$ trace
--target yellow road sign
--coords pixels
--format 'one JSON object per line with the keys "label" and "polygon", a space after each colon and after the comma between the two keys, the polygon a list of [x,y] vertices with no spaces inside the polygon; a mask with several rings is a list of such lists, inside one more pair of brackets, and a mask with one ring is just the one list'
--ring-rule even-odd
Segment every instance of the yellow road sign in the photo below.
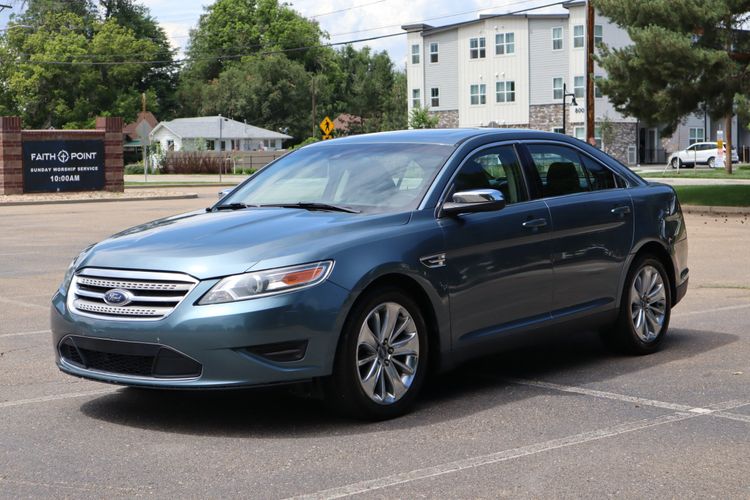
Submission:
{"label": "yellow road sign", "polygon": [[324,135],[329,136],[330,136],[333,131],[335,127],[331,119],[327,116],[321,121],[321,122],[319,126]]}
{"label": "yellow road sign", "polygon": [[323,135],[322,138],[322,140],[328,140],[334,138],[330,135]]}

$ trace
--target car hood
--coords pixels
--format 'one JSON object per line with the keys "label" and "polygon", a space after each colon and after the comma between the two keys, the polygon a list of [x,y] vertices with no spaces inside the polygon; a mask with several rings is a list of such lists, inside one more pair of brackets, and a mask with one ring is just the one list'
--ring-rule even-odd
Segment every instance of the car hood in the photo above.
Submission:
{"label": "car hood", "polygon": [[387,214],[356,214],[283,208],[251,208],[236,211],[194,212],[158,220],[137,226],[117,234],[95,245],[82,260],[77,268],[94,267],[183,272],[200,279],[206,279],[245,272],[263,261],[274,267],[333,258],[336,250],[351,241],[359,241],[378,232],[387,226],[403,225],[408,222],[411,213]]}

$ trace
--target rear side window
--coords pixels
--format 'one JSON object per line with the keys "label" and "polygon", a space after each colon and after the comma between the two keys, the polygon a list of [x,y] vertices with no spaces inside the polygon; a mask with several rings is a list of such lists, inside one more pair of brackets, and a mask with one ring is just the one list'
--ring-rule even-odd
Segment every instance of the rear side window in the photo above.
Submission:
{"label": "rear side window", "polygon": [[542,183],[542,192],[544,197],[552,197],[584,192],[612,189],[619,187],[615,175],[602,165],[570,148],[562,146],[542,144],[530,144],[528,148]]}
{"label": "rear side window", "polygon": [[524,201],[528,199],[519,161],[514,148],[510,146],[501,146],[487,149],[475,154],[463,164],[455,179],[452,193],[478,189],[494,189],[501,192],[508,204]]}

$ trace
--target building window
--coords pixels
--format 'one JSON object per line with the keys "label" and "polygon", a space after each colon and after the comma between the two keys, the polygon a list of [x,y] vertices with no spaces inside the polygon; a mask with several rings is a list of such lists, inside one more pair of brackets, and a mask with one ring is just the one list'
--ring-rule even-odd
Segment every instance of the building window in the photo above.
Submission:
{"label": "building window", "polygon": [[563,27],[556,27],[552,29],[552,50],[563,50]]}
{"label": "building window", "polygon": [[558,100],[563,99],[563,88],[564,82],[562,76],[557,78],[553,78],[553,99]]}
{"label": "building window", "polygon": [[515,102],[515,81],[500,81],[496,83],[496,102],[498,103]]}
{"label": "building window", "polygon": [[705,130],[701,127],[695,128],[689,128],[689,146],[699,142],[704,142],[705,138]]}
{"label": "building window", "polygon": [[574,93],[576,98],[585,98],[585,80],[584,76],[576,76],[574,79]]}
{"label": "building window", "polygon": [[603,26],[601,25],[595,25],[594,36],[594,43],[596,47],[602,43],[603,43]]}
{"label": "building window", "polygon": [[413,44],[411,47],[411,60],[412,64],[420,64],[420,45],[418,44]]}
{"label": "building window", "polygon": [[484,37],[479,37],[477,38],[470,38],[470,59],[486,58],[486,43]]}
{"label": "building window", "polygon": [[584,25],[576,25],[574,27],[573,44],[574,48],[583,48],[585,45],[585,40]]}
{"label": "building window", "polygon": [[205,144],[206,150],[211,151],[215,150],[215,141],[213,140],[206,140],[206,142]]}
{"label": "building window", "polygon": [[595,76],[594,85],[595,98],[602,98],[603,94],[599,85],[599,82],[604,78],[601,76]]}
{"label": "building window", "polygon": [[[574,130],[575,137],[580,140],[588,142],[586,136],[585,127],[581,126],[577,126]],[[601,126],[597,125],[596,124],[594,133],[596,145],[597,148],[601,149],[602,147]]]}
{"label": "building window", "polygon": [[430,62],[433,63],[438,63],[439,61],[439,45],[437,42],[434,42],[430,43]]}
{"label": "building window", "polygon": [[431,107],[435,108],[440,106],[439,101],[439,88],[431,88]]}
{"label": "building window", "polygon": [[412,89],[412,108],[416,108],[421,106],[421,93],[420,89]]}
{"label": "building window", "polygon": [[553,127],[552,132],[555,133],[562,134],[564,131],[565,130],[561,127]]}
{"label": "building window", "polygon": [[470,86],[470,101],[471,105],[480,105],[486,104],[486,84],[476,84]]}
{"label": "building window", "polygon": [[495,55],[506,55],[515,53],[515,40],[514,33],[510,32],[511,33],[500,33],[496,34],[495,39]]}

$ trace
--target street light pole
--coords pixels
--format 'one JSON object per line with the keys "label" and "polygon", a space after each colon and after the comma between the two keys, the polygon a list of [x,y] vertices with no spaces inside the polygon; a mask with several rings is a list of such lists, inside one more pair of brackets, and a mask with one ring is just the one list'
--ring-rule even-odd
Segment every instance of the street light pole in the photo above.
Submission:
{"label": "street light pole", "polygon": [[567,97],[572,97],[571,105],[576,106],[578,105],[576,100],[575,93],[567,93],[567,87],[565,83],[563,83],[563,95],[562,100],[563,98],[562,109],[563,114],[562,121],[562,132],[565,136],[566,133],[567,103],[566,101]]}
{"label": "street light pole", "polygon": [[223,145],[223,140],[222,136],[223,126],[223,119],[220,113],[219,115],[219,124],[220,128],[219,139],[219,150],[220,154],[219,157],[220,158],[219,165],[219,182],[222,183],[222,177],[223,155],[222,151]]}

